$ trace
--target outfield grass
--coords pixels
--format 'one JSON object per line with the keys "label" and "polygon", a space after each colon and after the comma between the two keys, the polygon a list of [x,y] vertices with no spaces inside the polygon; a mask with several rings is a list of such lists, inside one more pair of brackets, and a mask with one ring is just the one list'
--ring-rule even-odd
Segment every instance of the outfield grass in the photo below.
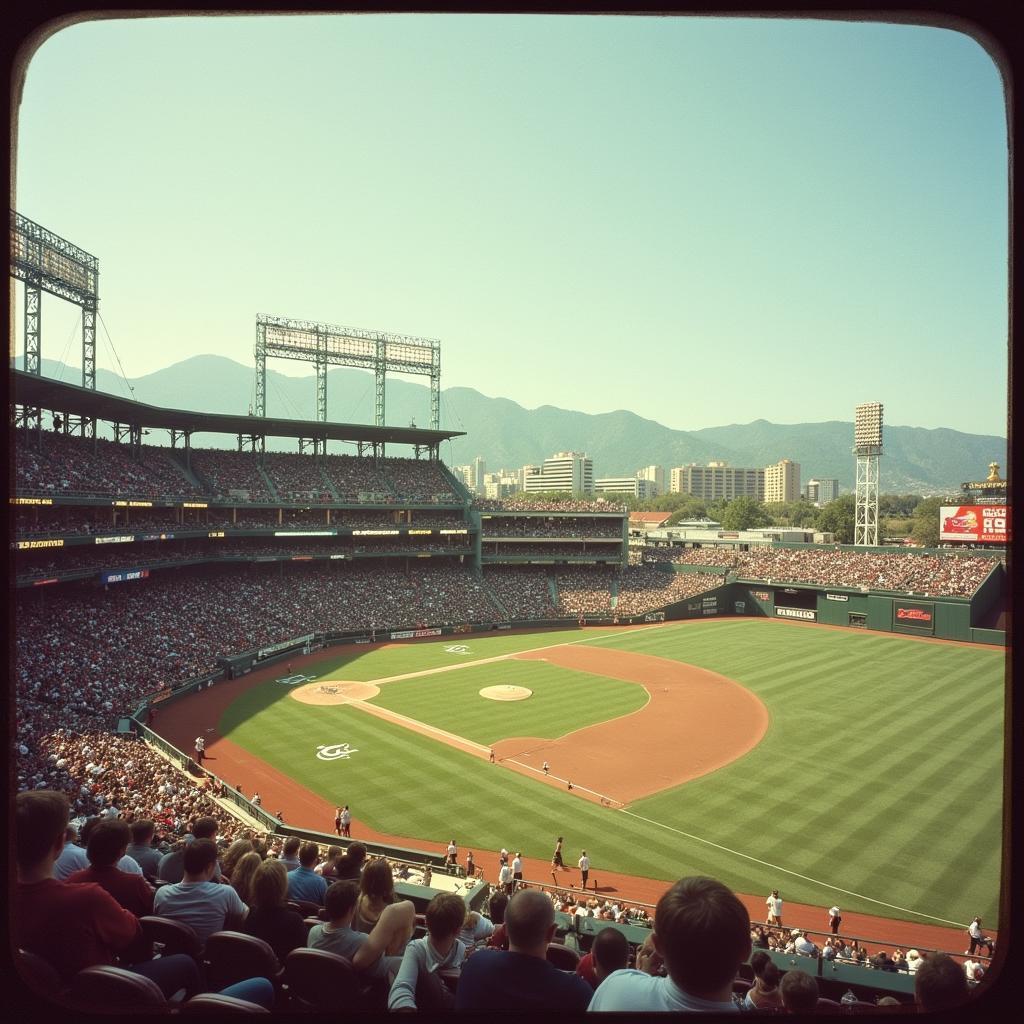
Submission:
{"label": "outfield grass", "polygon": [[[806,628],[771,620],[721,619],[626,633],[593,631],[467,638],[469,661],[569,641],[673,658],[727,675],[758,694],[769,710],[772,724],[761,743],[741,759],[707,776],[635,803],[624,813],[601,808],[350,708],[303,706],[273,682],[247,693],[226,712],[220,728],[233,739],[332,802],[345,801],[375,829],[445,844],[452,830],[493,877],[489,851],[515,846],[531,857],[548,858],[556,835],[565,835],[567,851],[586,846],[598,877],[602,868],[669,880],[688,873],[711,873],[740,891],[758,893],[776,886],[788,900],[916,920],[915,913],[962,924],[978,913],[996,927],[1001,847],[1003,653],[852,631]],[[545,697],[581,674],[536,663],[508,662],[468,669],[387,684],[376,701],[488,744],[499,737],[485,719],[511,708],[529,715],[532,700],[504,706],[472,695],[484,684],[504,681],[510,666],[538,667]],[[321,678],[373,679],[456,663],[446,641],[345,654],[320,671]],[[349,761],[321,762],[315,758],[316,745],[346,741],[359,750]],[[642,770],[642,741],[623,770]]]}

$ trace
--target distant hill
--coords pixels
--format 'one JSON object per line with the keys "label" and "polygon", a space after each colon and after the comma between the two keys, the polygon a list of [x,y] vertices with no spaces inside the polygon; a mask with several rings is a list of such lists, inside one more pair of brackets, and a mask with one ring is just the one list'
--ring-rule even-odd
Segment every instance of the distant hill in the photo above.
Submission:
{"label": "distant hill", "polygon": [[[641,467],[651,465],[674,466],[720,460],[735,466],[762,467],[787,457],[801,464],[801,481],[814,477],[837,478],[845,491],[855,488],[855,460],[851,453],[853,422],[775,424],[765,420],[685,431],[674,430],[624,409],[595,415],[550,406],[528,409],[507,398],[491,398],[474,389],[457,387],[441,391],[441,427],[467,433],[442,445],[442,457],[448,465],[466,464],[479,455],[485,459],[488,471],[539,463],[557,451],[583,450],[593,458],[595,477],[631,476]],[[956,490],[963,480],[983,478],[991,460],[1006,466],[1007,439],[943,429],[885,426],[885,454],[881,463],[881,491],[888,493],[936,493]],[[230,359],[210,354],[187,359],[152,374],[127,381],[102,368],[96,373],[99,390],[160,406],[202,411],[246,414],[254,400],[254,370]],[[328,412],[333,422],[372,423],[375,385],[372,374],[352,368],[335,368],[328,372]],[[315,418],[314,377],[291,378],[267,368],[267,404],[270,415],[306,419]],[[387,424],[429,426],[429,388],[400,377],[388,377],[386,400]],[[80,384],[80,371],[43,359],[43,374]],[[230,440],[210,436],[194,438],[196,444],[230,446]],[[267,443],[277,450],[292,450],[295,444],[283,441]]]}

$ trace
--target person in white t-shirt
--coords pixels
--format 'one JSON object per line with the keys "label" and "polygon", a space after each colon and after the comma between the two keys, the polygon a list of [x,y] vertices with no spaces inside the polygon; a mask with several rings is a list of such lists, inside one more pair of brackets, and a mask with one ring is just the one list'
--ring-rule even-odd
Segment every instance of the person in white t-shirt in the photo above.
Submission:
{"label": "person in white t-shirt", "polygon": [[523,863],[521,857],[521,852],[517,851],[511,865],[512,870],[513,880],[516,884],[516,889],[523,882]]}
{"label": "person in white t-shirt", "polygon": [[452,838],[447,847],[446,865],[455,866],[457,862],[457,845],[454,838]]}
{"label": "person in white t-shirt", "polygon": [[585,850],[584,849],[578,862],[579,868],[581,872],[581,888],[585,891],[587,886],[590,867],[590,859],[587,855]]}
{"label": "person in white t-shirt", "polygon": [[502,865],[499,874],[499,884],[507,895],[511,895],[513,887],[513,875],[511,866],[506,861]]}
{"label": "person in white t-shirt", "polygon": [[768,913],[766,924],[776,926],[782,926],[782,915],[783,901],[780,897],[777,889],[773,889],[765,901],[768,908]]}

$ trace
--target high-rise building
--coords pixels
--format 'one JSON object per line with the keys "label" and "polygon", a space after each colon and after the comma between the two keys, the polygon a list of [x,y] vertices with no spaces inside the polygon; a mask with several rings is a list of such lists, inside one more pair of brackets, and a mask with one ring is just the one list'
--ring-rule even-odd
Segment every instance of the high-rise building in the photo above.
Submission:
{"label": "high-rise building", "polygon": [[818,506],[823,506],[836,499],[839,495],[839,481],[835,479],[820,479],[811,478],[806,485],[805,497]]}
{"label": "high-rise building", "polygon": [[534,465],[524,465],[518,472],[518,490],[523,493],[526,489],[526,480],[532,477],[539,475],[541,471],[541,467]]}
{"label": "high-rise building", "polygon": [[706,466],[692,464],[688,466],[672,468],[670,476],[670,490],[674,493],[685,493],[706,501],[731,500],[742,495],[764,500],[765,470],[731,467],[726,462],[711,462]]}
{"label": "high-rise building", "polygon": [[657,465],[652,465],[638,470],[635,477],[639,480],[647,481],[650,486],[646,497],[655,497],[665,493],[665,471],[663,466]]}
{"label": "high-rise building", "polygon": [[584,453],[570,452],[560,452],[545,460],[541,474],[527,477],[524,481],[524,490],[528,493],[548,491],[559,491],[590,494],[594,494],[594,485],[592,460]]}
{"label": "high-rise building", "polygon": [[656,496],[657,492],[654,482],[638,477],[619,477],[615,478],[600,478],[595,481],[595,492],[621,493],[632,495],[637,498],[643,500]]}
{"label": "high-rise building", "polygon": [[514,494],[518,489],[518,475],[503,469],[496,473],[489,473],[484,475],[484,496],[489,499],[500,499]]}
{"label": "high-rise building", "polygon": [[480,496],[484,496],[485,490],[485,472],[486,464],[485,459],[481,456],[477,456],[473,461],[473,488],[476,494]]}
{"label": "high-rise building", "polygon": [[452,474],[471,491],[475,491],[473,475],[473,467],[470,465],[450,466]]}
{"label": "high-rise building", "polygon": [[800,496],[800,464],[794,462],[789,459],[782,459],[776,465],[765,467],[764,472],[764,493],[763,500],[767,503],[797,501]]}

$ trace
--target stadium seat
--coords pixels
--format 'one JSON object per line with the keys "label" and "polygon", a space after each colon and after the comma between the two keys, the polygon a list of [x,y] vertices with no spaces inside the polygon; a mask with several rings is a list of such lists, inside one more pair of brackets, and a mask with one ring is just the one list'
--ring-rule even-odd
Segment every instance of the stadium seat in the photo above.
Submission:
{"label": "stadium seat", "polygon": [[216,993],[203,993],[195,996],[183,1004],[181,1012],[187,1014],[227,1014],[268,1014],[272,1012],[256,1003]]}
{"label": "stadium seat", "polygon": [[206,976],[209,987],[218,991],[238,982],[255,977],[264,977],[277,984],[282,974],[282,969],[271,946],[262,939],[235,931],[219,931],[209,937],[201,957],[206,967]]}
{"label": "stadium seat", "polygon": [[367,1008],[365,992],[351,961],[344,957],[324,950],[301,948],[292,951],[285,960],[284,979],[289,998],[301,1007],[310,1008],[320,1012],[338,1012]]}
{"label": "stadium seat", "polygon": [[139,919],[143,934],[147,940],[154,945],[156,954],[166,956],[183,953],[198,961],[202,950],[201,942],[193,929],[183,922],[154,915],[147,915]]}
{"label": "stadium seat", "polygon": [[735,978],[732,983],[732,990],[735,995],[745,996],[752,986],[753,982],[740,978]]}
{"label": "stadium seat", "polygon": [[84,969],[76,974],[71,984],[70,999],[78,1009],[94,1012],[106,1012],[118,1010],[138,1010],[170,1012],[170,1007],[160,988],[153,980],[123,968],[108,966],[92,966]]}
{"label": "stadium seat", "polygon": [[580,959],[579,954],[568,946],[558,943],[548,943],[546,959],[560,970],[569,971],[575,971]]}
{"label": "stadium seat", "polygon": [[49,962],[37,954],[25,950],[19,949],[16,954],[15,962],[17,971],[33,991],[51,996],[66,988],[57,972]]}
{"label": "stadium seat", "polygon": [[846,1013],[845,1007],[839,1002],[823,997],[819,997],[815,1009],[815,1014],[842,1014]]}
{"label": "stadium seat", "polygon": [[319,917],[323,908],[320,904],[310,901],[298,899],[300,900],[288,900],[287,906],[301,914],[304,917]]}

